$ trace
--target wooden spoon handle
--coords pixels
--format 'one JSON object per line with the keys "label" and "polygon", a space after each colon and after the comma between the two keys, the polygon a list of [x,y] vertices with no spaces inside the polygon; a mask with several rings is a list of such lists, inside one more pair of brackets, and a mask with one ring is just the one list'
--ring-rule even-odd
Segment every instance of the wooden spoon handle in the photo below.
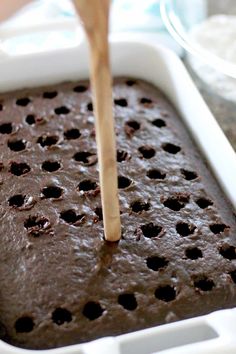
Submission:
{"label": "wooden spoon handle", "polygon": [[93,38],[98,37],[104,42],[108,40],[107,35],[108,35],[109,15],[110,4],[110,0],[74,0],[75,7],[80,17],[89,40],[90,45],[91,43],[91,37]]}
{"label": "wooden spoon handle", "polygon": [[95,114],[99,118],[95,120],[96,130],[96,135],[98,151],[99,168],[101,191],[103,214],[104,229],[105,233],[105,238],[110,241],[116,241],[120,239],[121,230],[120,221],[120,216],[118,196],[116,156],[115,136],[114,127],[114,122],[112,116],[112,100],[111,79],[108,67],[105,63],[108,59],[106,53],[108,49],[103,47],[103,59],[94,56],[92,60],[91,70],[92,84],[94,94]]}
{"label": "wooden spoon handle", "polygon": [[74,0],[77,9],[83,22],[90,44],[90,59],[91,81],[94,100],[95,122],[97,147],[98,151],[99,173],[101,192],[105,238],[109,241],[118,241],[121,236],[120,211],[119,208],[117,166],[116,157],[115,134],[114,122],[112,108],[112,83],[110,71],[108,37],[109,0]]}

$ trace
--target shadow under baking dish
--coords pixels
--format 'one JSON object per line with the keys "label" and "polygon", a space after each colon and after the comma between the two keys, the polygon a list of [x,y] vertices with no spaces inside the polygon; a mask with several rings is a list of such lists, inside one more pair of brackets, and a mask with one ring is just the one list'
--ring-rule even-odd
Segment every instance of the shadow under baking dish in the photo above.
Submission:
{"label": "shadow under baking dish", "polygon": [[[2,339],[14,345],[26,348],[45,349],[86,342],[106,336],[113,336],[209,313],[216,310],[235,306],[235,267],[233,262],[236,257],[234,238],[236,227],[232,209],[198,151],[172,105],[158,89],[142,80],[127,77],[114,79],[114,110],[117,144],[118,180],[122,226],[122,238],[119,243],[104,243],[93,110],[90,87],[88,81],[73,82],[1,95],[0,130],[2,147],[1,154],[2,167],[1,174],[4,188],[0,197],[0,203],[5,210],[0,227],[0,246],[4,260],[0,265],[0,281],[2,285],[0,309],[0,320],[4,328]],[[197,327],[198,332],[189,329],[184,339],[180,339],[178,333],[172,334],[174,346],[202,340],[203,329],[208,340],[215,332],[203,324]],[[164,335],[163,342],[157,345],[169,347]]]}

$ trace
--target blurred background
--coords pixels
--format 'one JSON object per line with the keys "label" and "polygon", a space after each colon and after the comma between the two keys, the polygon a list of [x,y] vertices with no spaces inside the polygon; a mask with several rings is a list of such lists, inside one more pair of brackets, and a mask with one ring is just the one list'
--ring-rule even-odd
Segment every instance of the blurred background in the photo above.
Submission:
{"label": "blurred background", "polygon": [[[70,0],[34,0],[31,4],[27,5],[15,16],[0,26],[1,49],[11,54],[30,53],[39,51],[73,46],[78,42],[80,33],[78,33],[78,21],[72,4]],[[111,33],[114,34],[128,33],[137,37],[152,39],[163,42],[175,50],[179,52],[180,48],[168,33],[161,19],[160,10],[160,0],[148,0],[144,1],[136,0],[113,0],[111,16]]]}

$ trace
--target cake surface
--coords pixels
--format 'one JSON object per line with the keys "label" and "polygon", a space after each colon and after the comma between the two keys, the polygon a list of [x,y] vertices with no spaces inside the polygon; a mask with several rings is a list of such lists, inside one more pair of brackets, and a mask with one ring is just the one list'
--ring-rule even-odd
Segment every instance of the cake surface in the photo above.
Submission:
{"label": "cake surface", "polygon": [[0,331],[1,339],[19,347],[43,349],[84,342],[105,336],[116,335],[208,313],[214,310],[236,306],[236,222],[231,206],[226,200],[172,106],[159,90],[140,80],[121,78],[114,81],[114,104],[116,127],[122,231],[122,238],[119,243],[108,243],[104,241],[98,174],[93,109],[88,81],[70,83],[44,88],[14,92],[0,97],[0,216],[1,220],[0,227]]}

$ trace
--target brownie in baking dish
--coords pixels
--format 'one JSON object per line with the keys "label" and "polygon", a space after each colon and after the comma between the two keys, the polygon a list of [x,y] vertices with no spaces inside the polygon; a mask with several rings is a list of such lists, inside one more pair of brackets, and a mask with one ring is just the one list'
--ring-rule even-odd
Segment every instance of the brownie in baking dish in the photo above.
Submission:
{"label": "brownie in baking dish", "polygon": [[0,331],[1,339],[19,347],[41,349],[57,347],[88,341],[105,336],[116,335],[208,313],[214,310],[236,306],[236,223],[232,208],[225,198],[174,109],[166,98],[158,89],[143,81],[123,78],[114,80],[114,102],[122,227],[122,239],[117,243],[104,242],[95,137],[93,108],[88,81],[69,83],[43,88],[15,92],[0,96],[0,190]]}

